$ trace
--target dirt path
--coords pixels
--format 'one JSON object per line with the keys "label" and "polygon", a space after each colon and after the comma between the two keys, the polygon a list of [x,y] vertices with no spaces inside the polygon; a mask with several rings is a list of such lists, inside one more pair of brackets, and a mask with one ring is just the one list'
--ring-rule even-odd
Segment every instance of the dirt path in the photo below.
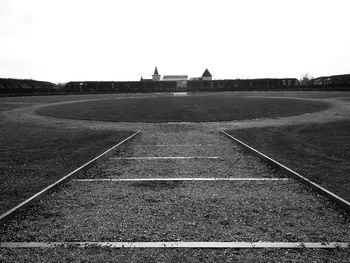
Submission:
{"label": "dirt path", "polygon": [[215,122],[193,123],[121,123],[97,121],[77,120],[73,120],[36,115],[36,110],[42,107],[57,104],[73,103],[78,101],[63,102],[43,104],[35,104],[2,112],[2,118],[7,121],[22,122],[29,122],[37,124],[70,128],[87,128],[96,129],[119,130],[133,130],[150,131],[167,126],[175,128],[178,126],[185,126],[213,130],[224,129],[239,129],[251,127],[282,126],[289,125],[313,123],[322,123],[340,120],[350,119],[350,101],[339,99],[315,99],[292,97],[287,97],[292,99],[315,100],[325,102],[329,104],[330,108],[319,112],[309,113],[295,116],[276,118],[268,118],[240,121]]}

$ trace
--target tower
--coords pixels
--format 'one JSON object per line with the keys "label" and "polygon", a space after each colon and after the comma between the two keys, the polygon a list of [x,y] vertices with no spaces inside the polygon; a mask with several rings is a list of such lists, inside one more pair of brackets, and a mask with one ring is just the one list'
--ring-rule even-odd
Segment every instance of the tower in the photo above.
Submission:
{"label": "tower", "polygon": [[202,76],[202,80],[212,80],[212,76],[210,72],[209,73],[208,69],[206,69],[203,74]]}
{"label": "tower", "polygon": [[160,77],[161,77],[158,72],[157,67],[155,67],[155,70],[153,75],[152,76],[153,81],[160,81]]}

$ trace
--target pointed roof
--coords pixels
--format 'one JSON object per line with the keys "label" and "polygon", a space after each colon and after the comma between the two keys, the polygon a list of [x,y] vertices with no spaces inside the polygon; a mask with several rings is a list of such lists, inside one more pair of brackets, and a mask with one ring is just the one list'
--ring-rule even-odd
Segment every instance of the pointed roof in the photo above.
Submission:
{"label": "pointed roof", "polygon": [[155,70],[153,75],[159,75],[157,67],[155,67]]}
{"label": "pointed roof", "polygon": [[207,70],[209,69],[206,69],[203,74],[202,77],[212,77],[211,73]]}

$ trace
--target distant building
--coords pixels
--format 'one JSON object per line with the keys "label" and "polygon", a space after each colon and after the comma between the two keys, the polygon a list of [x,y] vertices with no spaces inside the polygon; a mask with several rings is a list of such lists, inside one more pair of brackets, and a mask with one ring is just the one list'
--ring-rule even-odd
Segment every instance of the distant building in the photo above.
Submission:
{"label": "distant building", "polygon": [[153,82],[153,79],[144,79],[142,76],[140,80],[142,82]]}
{"label": "distant building", "polygon": [[186,75],[164,75],[162,80],[165,81],[175,81],[178,88],[186,88],[188,79],[188,76]]}
{"label": "distant building", "polygon": [[[155,67],[154,74],[152,75],[152,79],[145,79],[141,77],[140,81],[146,82],[153,81],[172,81],[176,82],[177,87],[181,88],[185,88],[187,86],[187,82],[189,78],[188,75],[164,75],[162,79],[161,76],[158,71],[157,67]],[[192,78],[189,80],[212,80],[212,76],[210,72],[206,69],[203,74],[202,77]]]}
{"label": "distant building", "polygon": [[202,77],[194,77],[189,80],[194,81],[202,81],[200,80],[206,81],[210,81],[212,80],[212,76],[208,69],[206,69],[203,74]]}
{"label": "distant building", "polygon": [[188,80],[188,76],[186,75],[164,75],[163,78],[164,81],[186,81]]}
{"label": "distant building", "polygon": [[[152,75],[152,79],[143,79],[145,78],[141,77],[140,81],[151,81],[149,80],[156,81],[162,81],[160,80],[167,81],[188,81],[189,78],[188,75],[164,75],[162,79],[161,80],[161,76],[158,71],[157,67],[155,67],[154,74]],[[202,77],[196,77],[189,79],[192,80],[212,80],[212,76],[208,69],[205,69],[204,73],[203,73]]]}
{"label": "distant building", "polygon": [[153,81],[160,81],[161,75],[159,75],[157,67],[155,67],[155,70],[153,75],[152,76]]}
{"label": "distant building", "polygon": [[212,76],[210,72],[209,73],[208,69],[206,69],[203,74],[201,80],[212,80]]}
{"label": "distant building", "polygon": [[349,85],[350,83],[350,74],[345,74],[341,75],[336,75],[319,77],[314,79],[312,79],[306,84],[309,85]]}

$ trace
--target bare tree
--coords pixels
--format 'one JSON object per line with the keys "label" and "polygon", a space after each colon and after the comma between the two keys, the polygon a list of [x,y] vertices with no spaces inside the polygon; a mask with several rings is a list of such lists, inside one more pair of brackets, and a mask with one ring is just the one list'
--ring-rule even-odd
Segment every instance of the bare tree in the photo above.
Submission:
{"label": "bare tree", "polygon": [[303,74],[300,79],[300,81],[299,79],[301,85],[307,85],[308,82],[313,79],[313,77],[307,73]]}

